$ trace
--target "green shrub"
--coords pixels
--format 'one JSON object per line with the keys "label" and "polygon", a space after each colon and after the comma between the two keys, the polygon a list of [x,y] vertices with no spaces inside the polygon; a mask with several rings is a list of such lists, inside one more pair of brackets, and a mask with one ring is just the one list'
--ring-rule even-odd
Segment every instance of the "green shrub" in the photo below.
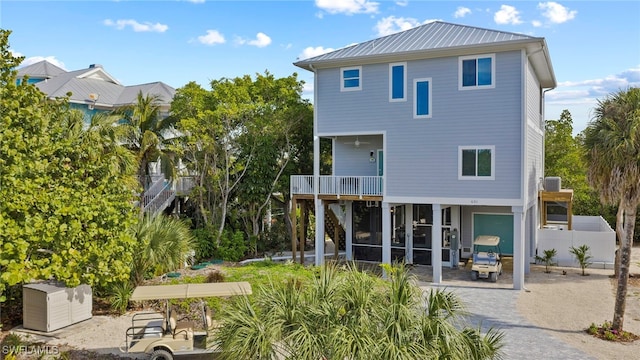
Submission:
{"label": "green shrub", "polygon": [[111,288],[111,295],[109,299],[111,304],[112,308],[120,313],[124,313],[128,307],[129,301],[133,292],[133,287],[129,281],[118,283],[113,284]]}
{"label": "green shrub", "polygon": [[243,232],[238,230],[234,233],[230,232],[232,231],[225,230],[220,240],[220,244],[216,251],[215,256],[224,260],[229,261],[235,262],[241,260],[244,256],[247,249]]}
{"label": "green shrub", "polygon": [[585,269],[593,263],[590,261],[593,257],[590,254],[590,246],[584,244],[579,247],[570,247],[570,253],[573,254],[575,258],[579,264],[582,270],[582,276],[585,276]]}
{"label": "green shrub", "polygon": [[216,250],[215,242],[216,244],[215,233],[211,226],[208,226],[203,228],[199,228],[192,230],[192,233],[195,238],[194,245],[195,257],[197,262],[210,259],[214,257]]}
{"label": "green shrub", "polygon": [[554,249],[543,250],[544,256],[541,256],[543,257],[536,255],[535,257],[536,261],[544,262],[545,266],[545,273],[550,273],[549,267],[555,264],[552,259],[557,255],[557,251],[558,250]]}

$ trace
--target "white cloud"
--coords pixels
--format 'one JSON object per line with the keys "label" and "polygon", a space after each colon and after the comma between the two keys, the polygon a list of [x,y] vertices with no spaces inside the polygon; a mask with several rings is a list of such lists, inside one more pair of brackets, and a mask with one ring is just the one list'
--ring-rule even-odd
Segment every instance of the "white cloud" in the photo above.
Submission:
{"label": "white cloud", "polygon": [[198,4],[201,3],[205,3],[205,0],[187,0],[185,1]]}
{"label": "white cloud", "polygon": [[640,64],[637,67],[625,70],[617,74],[611,75],[598,79],[590,79],[578,81],[567,81],[559,82],[556,90],[550,92],[547,97],[551,104],[576,104],[595,103],[596,99],[601,99],[612,93],[632,87],[636,87],[640,86]]}
{"label": "white cloud", "polygon": [[319,47],[308,47],[304,49],[302,53],[298,56],[298,60],[302,60],[310,58],[330,52],[334,51],[336,49],[330,48],[324,48],[321,46],[317,46]]}
{"label": "white cloud", "polygon": [[205,35],[198,36],[198,41],[203,44],[208,45],[212,45],[221,44],[225,43],[225,39],[223,35],[219,32],[216,30],[207,30],[207,34]]}
{"label": "white cloud", "polygon": [[348,15],[363,13],[377,13],[379,4],[380,3],[367,0],[315,0],[315,5],[319,8],[331,14],[338,14],[342,13]]}
{"label": "white cloud", "polygon": [[402,0],[400,1],[396,1],[395,4],[402,7],[407,6],[409,2],[408,0]]}
{"label": "white cloud", "polygon": [[416,19],[412,18],[405,18],[401,17],[389,16],[390,17],[383,18],[376,23],[375,29],[377,32],[378,36],[384,36],[403,31],[431,22],[436,21],[432,19],[421,22]]}
{"label": "white cloud", "polygon": [[502,5],[499,11],[494,14],[494,21],[498,24],[509,24],[516,25],[522,23],[522,21],[520,18],[520,13],[515,7],[508,5]]}
{"label": "white cloud", "polygon": [[[35,56],[31,57],[25,58],[21,64],[21,66],[26,66],[45,60],[65,70],[67,70],[63,62],[57,59],[53,56],[49,56],[45,57],[41,56]],[[14,56],[22,56],[21,54],[14,52]]]}
{"label": "white cloud", "polygon": [[534,27],[540,27],[542,26],[542,22],[541,22],[537,20],[534,20],[531,22]]}
{"label": "white cloud", "polygon": [[265,47],[271,44],[272,41],[270,37],[265,34],[261,32],[260,32],[256,35],[256,39],[250,40],[239,38],[236,41],[238,44],[243,45],[245,44],[258,47],[260,48]]}
{"label": "white cloud", "polygon": [[459,6],[456,10],[454,14],[454,18],[460,18],[464,17],[472,12],[470,8]]}
{"label": "white cloud", "polygon": [[562,5],[558,3],[554,2],[547,2],[543,3],[539,3],[537,7],[544,12],[541,14],[546,18],[552,23],[558,24],[566,22],[575,18],[577,11],[575,10],[570,10]]}
{"label": "white cloud", "polygon": [[168,30],[168,26],[164,24],[157,23],[153,24],[149,22],[140,23],[135,20],[131,19],[122,19],[114,21],[110,19],[105,19],[103,22],[104,25],[114,27],[119,30],[121,30],[128,26],[132,28],[134,32],[158,32],[162,33]]}

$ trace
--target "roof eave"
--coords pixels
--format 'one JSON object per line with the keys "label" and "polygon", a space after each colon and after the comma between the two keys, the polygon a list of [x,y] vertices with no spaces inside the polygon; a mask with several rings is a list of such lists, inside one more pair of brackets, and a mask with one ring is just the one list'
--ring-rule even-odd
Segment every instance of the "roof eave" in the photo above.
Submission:
{"label": "roof eave", "polygon": [[316,69],[342,66],[346,66],[377,63],[389,61],[405,60],[414,60],[452,56],[458,56],[472,53],[520,50],[528,44],[544,42],[544,38],[530,38],[532,39],[513,40],[493,43],[472,45],[465,45],[452,47],[391,53],[361,56],[338,59],[317,60],[309,59],[295,62],[294,65],[309,71],[313,71],[312,67]]}

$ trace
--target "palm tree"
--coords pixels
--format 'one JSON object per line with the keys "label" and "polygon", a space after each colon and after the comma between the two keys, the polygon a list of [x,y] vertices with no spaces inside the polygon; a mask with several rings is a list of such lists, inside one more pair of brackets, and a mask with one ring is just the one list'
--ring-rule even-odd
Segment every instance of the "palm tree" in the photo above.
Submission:
{"label": "palm tree", "polygon": [[588,181],[599,193],[601,199],[604,203],[618,205],[616,224],[616,231],[620,244],[620,258],[614,314],[612,328],[621,332],[623,328],[631,250],[637,209],[640,203],[640,88],[631,88],[625,91],[618,91],[599,101],[594,111],[594,118],[585,130],[586,157],[589,164]]}
{"label": "palm tree", "polygon": [[[453,294],[442,290],[432,290],[425,300],[420,288],[415,285],[413,277],[400,265],[388,266],[389,281],[382,281],[349,265],[345,270],[329,264],[321,268],[317,277],[306,282],[294,279],[259,289],[252,299],[241,297],[223,310],[223,323],[214,334],[223,359],[348,359],[353,360],[376,359],[418,359],[435,358],[468,359],[486,359],[499,357],[502,344],[502,333],[492,330],[483,336],[478,329],[466,327],[460,316],[464,314],[460,300]],[[423,308],[426,299],[427,311]]]}
{"label": "palm tree", "polygon": [[144,280],[145,276],[151,272],[158,271],[162,273],[175,270],[183,265],[188,253],[193,247],[193,237],[189,228],[183,221],[173,217],[167,217],[161,214],[156,216],[146,216],[140,220],[136,226],[132,229],[133,236],[137,241],[137,248],[133,255],[133,262],[131,268],[131,281],[134,286],[141,284]]}
{"label": "palm tree", "polygon": [[173,117],[163,117],[158,95],[144,95],[139,91],[136,104],[124,106],[114,110],[114,114],[120,116],[119,124],[122,132],[124,145],[135,154],[138,162],[138,176],[143,189],[150,173],[149,164],[159,160],[164,174],[169,178],[173,178],[176,172],[173,157],[168,150],[172,138],[175,120]]}

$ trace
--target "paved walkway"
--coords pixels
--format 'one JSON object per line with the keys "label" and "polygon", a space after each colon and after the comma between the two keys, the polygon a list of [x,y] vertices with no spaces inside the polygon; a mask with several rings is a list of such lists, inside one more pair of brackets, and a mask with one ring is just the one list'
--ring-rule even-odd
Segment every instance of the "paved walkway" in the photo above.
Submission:
{"label": "paved walkway", "polygon": [[[477,287],[448,286],[444,287],[460,296],[466,304],[472,326],[482,325],[482,331],[485,332],[492,327],[503,331],[505,335],[503,352],[505,359],[517,359],[574,360],[597,359],[554,337],[542,328],[532,324],[519,314],[516,307],[517,298],[521,292],[516,290]],[[430,286],[422,286],[426,289]]]}

